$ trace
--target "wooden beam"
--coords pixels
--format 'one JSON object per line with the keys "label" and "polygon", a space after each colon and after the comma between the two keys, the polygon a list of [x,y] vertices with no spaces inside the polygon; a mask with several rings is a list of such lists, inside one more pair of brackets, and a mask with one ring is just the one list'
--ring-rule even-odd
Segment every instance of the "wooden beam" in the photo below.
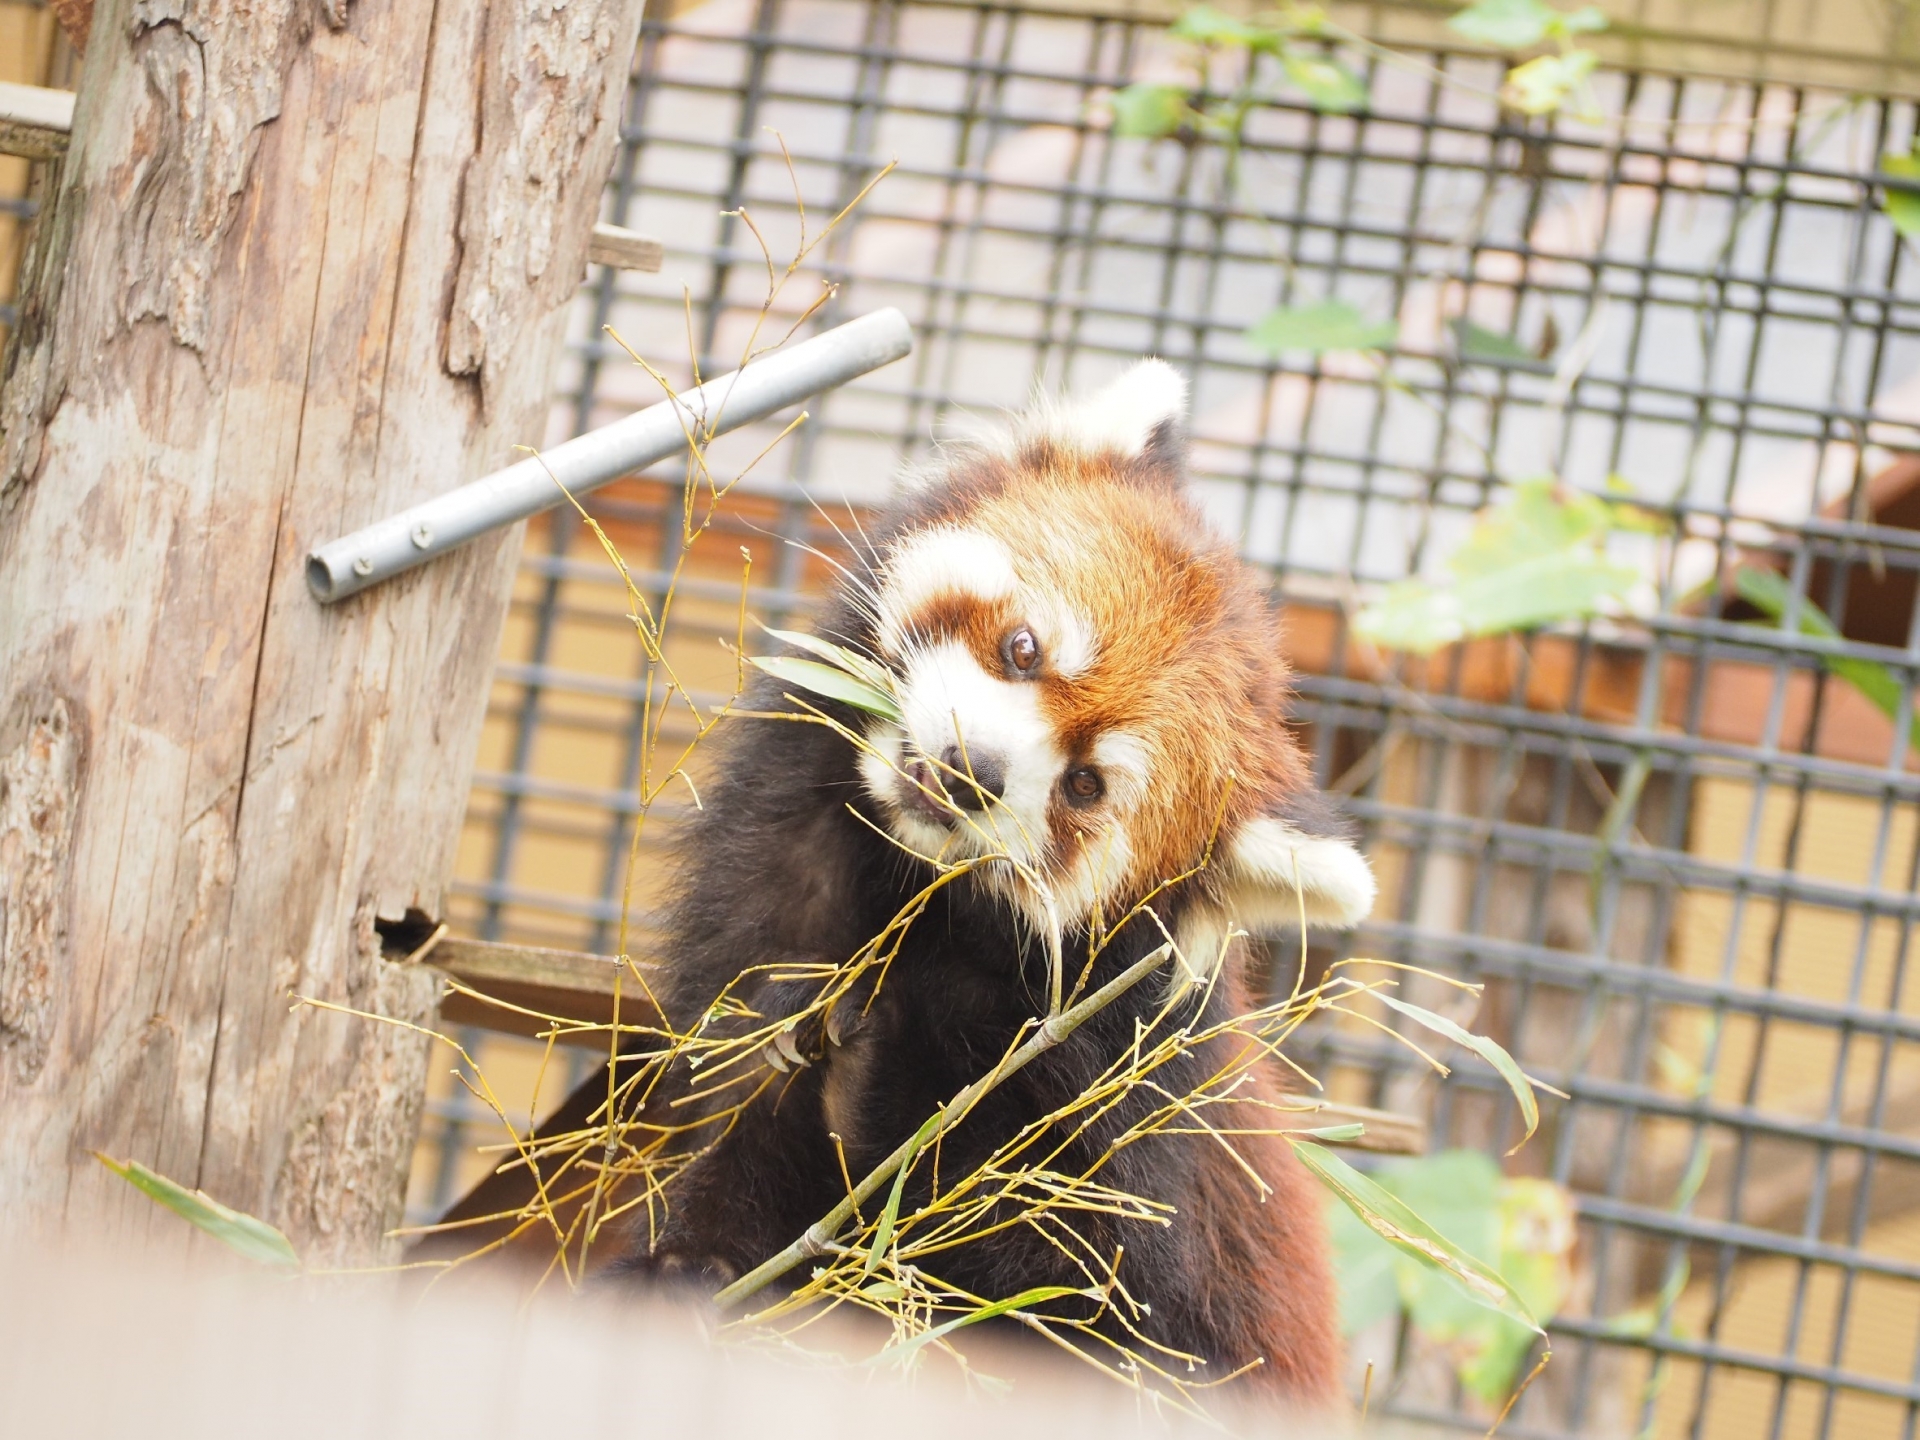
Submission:
{"label": "wooden beam", "polygon": [[0,153],[40,160],[56,159],[67,152],[73,122],[75,98],[74,92],[0,81]]}
{"label": "wooden beam", "polygon": [[591,233],[588,251],[588,262],[614,268],[646,272],[658,272],[664,262],[664,246],[661,241],[632,230],[604,223],[595,225]]}
{"label": "wooden beam", "polygon": [[[66,153],[71,139],[76,97],[72,91],[0,81],[0,153],[41,160],[58,158]],[[589,235],[587,262],[626,270],[657,273],[665,263],[663,242],[630,229],[606,223],[595,223]]]}

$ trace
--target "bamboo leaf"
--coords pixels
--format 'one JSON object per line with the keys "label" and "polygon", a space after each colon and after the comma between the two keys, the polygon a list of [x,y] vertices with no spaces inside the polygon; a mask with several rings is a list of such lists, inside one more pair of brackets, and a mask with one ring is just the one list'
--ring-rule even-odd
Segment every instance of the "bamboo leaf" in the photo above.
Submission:
{"label": "bamboo leaf", "polygon": [[1327,1149],[1307,1141],[1289,1140],[1297,1156],[1370,1230],[1412,1257],[1437,1266],[1458,1281],[1479,1302],[1523,1324],[1537,1334],[1545,1334],[1512,1286],[1493,1268],[1446,1238],[1398,1197]]}
{"label": "bamboo leaf", "polygon": [[894,677],[878,662],[857,652],[814,635],[762,626],[764,632],[775,639],[811,653],[824,662],[848,673],[881,691],[891,693]]}
{"label": "bamboo leaf", "polygon": [[1302,1137],[1332,1143],[1348,1143],[1363,1138],[1366,1132],[1365,1125],[1357,1122],[1351,1122],[1344,1124],[1311,1128],[1290,1132]]}
{"label": "bamboo leaf", "polygon": [[1275,356],[1287,352],[1322,353],[1390,348],[1398,339],[1397,322],[1369,322],[1358,309],[1343,300],[1331,299],[1315,303],[1270,310],[1245,332],[1245,338],[1256,348]]}
{"label": "bamboo leaf", "polygon": [[913,1163],[924,1146],[938,1130],[945,1113],[942,1109],[929,1118],[910,1141],[910,1148],[897,1169],[888,1199],[877,1224],[873,1241],[863,1266],[863,1273],[871,1273],[891,1243],[902,1201],[906,1178]]}
{"label": "bamboo leaf", "polygon": [[748,657],[751,664],[786,683],[892,721],[898,725],[904,717],[891,696],[840,669],[819,662],[789,657]]}
{"label": "bamboo leaf", "polygon": [[94,1153],[104,1166],[142,1192],[249,1260],[280,1270],[297,1271],[301,1268],[298,1254],[282,1231],[255,1217],[229,1208],[197,1190],[191,1190],[135,1161],[118,1162],[99,1152]]}
{"label": "bamboo leaf", "polygon": [[1531,1082],[1506,1050],[1490,1038],[1472,1033],[1443,1016],[1383,991],[1375,991],[1376,999],[1450,1040],[1471,1050],[1492,1065],[1512,1091],[1520,1107],[1526,1128],[1521,1140],[1509,1153],[1519,1149],[1537,1130],[1539,1121],[1538,1106]]}
{"label": "bamboo leaf", "polygon": [[1022,1292],[1012,1297],[991,1303],[977,1310],[938,1325],[908,1340],[881,1351],[871,1363],[903,1359],[927,1345],[961,1328],[1005,1315],[1059,1298],[1089,1295],[1088,1291],[1064,1286],[1038,1286]]}

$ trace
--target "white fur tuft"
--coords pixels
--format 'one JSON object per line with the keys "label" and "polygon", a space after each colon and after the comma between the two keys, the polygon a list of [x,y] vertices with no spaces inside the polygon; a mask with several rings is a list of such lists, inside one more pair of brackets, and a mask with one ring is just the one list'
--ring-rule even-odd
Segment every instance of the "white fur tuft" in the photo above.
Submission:
{"label": "white fur tuft", "polygon": [[1229,844],[1225,869],[1229,904],[1236,922],[1249,926],[1268,926],[1298,921],[1303,907],[1308,924],[1347,929],[1369,914],[1376,896],[1376,884],[1366,859],[1346,841],[1306,835],[1276,817],[1258,817],[1242,827]]}
{"label": "white fur tuft", "polygon": [[1039,431],[1050,438],[1090,450],[1115,450],[1133,457],[1142,453],[1158,428],[1167,421],[1183,421],[1187,407],[1187,384],[1183,376],[1165,361],[1153,358],[1141,360],[1092,395],[1067,400],[1042,411],[1036,418]]}

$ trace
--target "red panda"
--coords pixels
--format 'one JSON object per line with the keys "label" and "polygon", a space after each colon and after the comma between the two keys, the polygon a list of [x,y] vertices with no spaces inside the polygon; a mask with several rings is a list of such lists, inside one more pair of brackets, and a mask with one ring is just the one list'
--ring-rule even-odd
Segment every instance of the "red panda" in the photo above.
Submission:
{"label": "red panda", "polygon": [[[993,858],[929,899],[864,1010],[767,1049],[767,1063],[788,1070],[671,1189],[666,1219],[624,1264],[628,1273],[726,1282],[797,1238],[847,1193],[845,1173],[864,1174],[1001,1055],[1025,1023],[1046,1012],[1050,943],[1085,956],[1089,934],[1174,877],[1193,872],[1111,935],[1091,977],[1097,984],[1174,938],[1171,985],[1210,1020],[1248,1008],[1235,927],[1290,920],[1349,927],[1371,908],[1374,879],[1311,781],[1285,717],[1290,682],[1262,577],[1210,528],[1186,488],[1183,379],[1168,364],[1147,359],[1089,398],[1037,408],[995,440],[963,446],[914,486],[851,566],[817,633],[886,667],[900,704],[899,723],[809,697],[865,739],[861,747],[824,725],[736,718],[683,846],[658,995],[676,1026],[699,1024],[722,991],[758,966],[847,959],[933,878],[928,861]],[[1103,1182],[1171,1207],[1166,1227],[1093,1216],[1074,1222],[1098,1254],[1125,1245],[1122,1276],[1152,1343],[1204,1358],[1207,1377],[1258,1364],[1244,1383],[1303,1406],[1338,1407],[1341,1359],[1334,1289],[1316,1188],[1278,1138],[1236,1135],[1233,1145],[1272,1189],[1264,1201],[1224,1146],[1187,1134],[1133,1144],[1104,1159]],[[942,1170],[961,1174],[1022,1126],[1054,1111],[1102,1073],[1169,996],[1166,986],[1140,985],[993,1093],[943,1141]],[[988,1299],[1086,1279],[1048,1238],[1016,1224],[941,1255],[941,1279]],[[745,1002],[764,1020],[797,1013],[815,987],[750,980]],[[764,678],[746,699],[748,711],[796,711],[789,687]],[[1219,1048],[1186,1056],[1183,1082],[1197,1083],[1222,1063]],[[1097,1129],[1075,1141],[1090,1166],[1103,1142]]]}

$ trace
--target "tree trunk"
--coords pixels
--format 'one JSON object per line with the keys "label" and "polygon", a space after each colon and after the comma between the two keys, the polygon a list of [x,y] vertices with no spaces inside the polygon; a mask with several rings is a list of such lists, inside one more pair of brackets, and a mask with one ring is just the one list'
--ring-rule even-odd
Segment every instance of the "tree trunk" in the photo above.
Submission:
{"label": "tree trunk", "polygon": [[511,446],[539,439],[551,360],[609,167],[640,0],[102,0],[87,48],[73,141],[31,250],[0,408],[0,1204],[8,1225],[173,1235],[187,1230],[91,1161],[90,1150],[132,1158],[283,1226],[313,1264],[367,1260],[397,1219],[422,1095],[427,1042],[407,1030],[292,1004],[301,995],[417,1022],[433,1014],[429,982],[381,961],[375,919],[440,915],[520,535],[505,533],[329,610],[309,597],[302,566],[309,547],[516,458]]}

